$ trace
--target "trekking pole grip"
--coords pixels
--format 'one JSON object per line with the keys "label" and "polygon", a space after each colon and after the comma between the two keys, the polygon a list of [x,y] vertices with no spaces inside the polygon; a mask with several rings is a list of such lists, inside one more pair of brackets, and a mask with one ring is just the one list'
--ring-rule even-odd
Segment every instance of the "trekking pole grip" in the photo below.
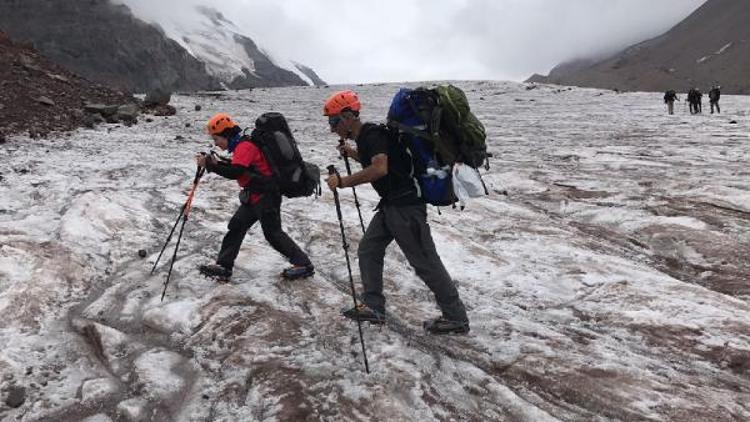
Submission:
{"label": "trekking pole grip", "polygon": [[334,165],[330,165],[327,167],[329,174],[329,176],[334,175],[336,175],[338,179],[339,185],[340,188],[341,186],[341,177],[338,171]]}

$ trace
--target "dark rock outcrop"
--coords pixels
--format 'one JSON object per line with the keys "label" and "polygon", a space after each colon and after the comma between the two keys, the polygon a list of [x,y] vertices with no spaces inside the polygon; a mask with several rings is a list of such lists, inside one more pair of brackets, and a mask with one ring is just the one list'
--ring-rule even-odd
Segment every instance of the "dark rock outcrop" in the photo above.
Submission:
{"label": "dark rock outcrop", "polygon": [[308,77],[312,81],[314,86],[324,86],[328,83],[321,79],[313,69],[307,66],[298,63],[294,63],[298,70]]}
{"label": "dark rock outcrop", "polygon": [[[46,136],[49,132],[70,130],[85,125],[93,124],[103,119],[102,114],[115,115],[121,106],[123,112],[115,121],[125,120],[134,123],[137,99],[127,94],[108,89],[82,78],[51,62],[41,55],[28,44],[14,42],[5,34],[0,31],[0,135],[26,132],[32,137]],[[89,116],[95,113],[99,118]],[[101,104],[94,108],[92,104]]]}
{"label": "dark rock outcrop", "polygon": [[705,4],[680,23],[663,35],[628,48],[610,58],[589,63],[581,62],[563,64],[553,69],[547,77],[533,76],[529,81],[622,90],[662,91],[669,89],[684,90],[694,86],[706,89],[715,84],[721,84],[723,93],[750,94],[750,33],[750,2],[733,0],[708,0]]}
{"label": "dark rock outcrop", "polygon": [[7,396],[5,402],[6,405],[12,408],[17,408],[21,406],[26,400],[26,389],[21,386],[12,385],[8,390]]}
{"label": "dark rock outcrop", "polygon": [[235,33],[234,38],[242,46],[249,57],[254,61],[255,67],[254,72],[243,68],[244,76],[238,76],[226,86],[232,89],[244,89],[252,87],[265,87],[295,85],[307,85],[307,83],[298,75],[292,71],[280,68],[270,60],[268,56],[261,51],[253,40],[247,37]]}
{"label": "dark rock outcrop", "polygon": [[144,99],[144,105],[148,107],[162,105],[166,105],[170,102],[172,93],[169,91],[162,89],[155,89],[147,93]]}
{"label": "dark rock outcrop", "polygon": [[16,40],[33,42],[35,47],[53,61],[95,82],[133,92],[144,92],[157,87],[172,89],[192,90],[216,88],[220,85],[206,72],[204,64],[190,55],[178,43],[165,37],[159,29],[135,18],[126,6],[114,5],[108,0],[72,0],[68,1],[30,0],[6,0],[0,3],[0,27]]}

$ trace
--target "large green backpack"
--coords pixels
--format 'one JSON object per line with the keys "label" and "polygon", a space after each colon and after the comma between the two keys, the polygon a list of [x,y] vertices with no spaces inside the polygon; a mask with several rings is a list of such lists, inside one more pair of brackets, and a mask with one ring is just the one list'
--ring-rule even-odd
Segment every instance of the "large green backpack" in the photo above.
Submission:
{"label": "large green backpack", "polygon": [[476,168],[482,165],[487,159],[486,131],[484,126],[470,109],[467,97],[461,89],[451,85],[441,85],[434,89],[439,98],[439,105],[442,106],[441,128],[447,131],[453,131],[453,135],[457,141],[454,146],[446,145],[440,148],[443,155],[452,158],[446,158],[453,162],[462,162]]}
{"label": "large green backpack", "polygon": [[470,110],[467,98],[462,90],[452,85],[442,85],[432,88],[400,89],[392,101],[388,115],[388,126],[398,129],[398,139],[405,144],[412,158],[414,174],[420,188],[420,196],[428,203],[438,206],[454,204],[456,200],[451,177],[455,163],[463,163],[476,169],[487,161],[486,136],[484,127]]}
{"label": "large green backpack", "polygon": [[461,89],[452,85],[439,85],[432,88],[401,89],[394,98],[389,109],[388,118],[389,125],[396,127],[403,132],[427,140],[443,165],[452,165],[461,162],[476,168],[482,165],[487,159],[486,131],[483,125],[471,111],[467,97]]}

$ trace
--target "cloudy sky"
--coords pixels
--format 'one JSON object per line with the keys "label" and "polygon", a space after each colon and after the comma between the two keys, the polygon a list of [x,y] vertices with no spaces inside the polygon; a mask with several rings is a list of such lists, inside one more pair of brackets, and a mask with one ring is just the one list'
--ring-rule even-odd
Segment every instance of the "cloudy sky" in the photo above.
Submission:
{"label": "cloudy sky", "polygon": [[318,0],[121,0],[156,16],[166,14],[173,15],[190,4],[207,4],[218,9],[267,50],[310,66],[330,83],[466,79],[522,80],[534,73],[546,73],[555,65],[564,60],[606,53],[663,33],[699,7],[705,0],[363,0],[343,2]]}

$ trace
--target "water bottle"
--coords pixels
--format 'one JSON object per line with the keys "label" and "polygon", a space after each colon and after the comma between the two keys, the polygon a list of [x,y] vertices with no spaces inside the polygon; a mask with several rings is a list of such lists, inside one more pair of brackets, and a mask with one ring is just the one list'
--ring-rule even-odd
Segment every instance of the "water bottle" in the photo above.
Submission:
{"label": "water bottle", "polygon": [[448,166],[441,168],[438,165],[435,159],[432,159],[427,163],[426,174],[433,177],[437,177],[439,179],[443,179],[447,177],[449,168]]}

